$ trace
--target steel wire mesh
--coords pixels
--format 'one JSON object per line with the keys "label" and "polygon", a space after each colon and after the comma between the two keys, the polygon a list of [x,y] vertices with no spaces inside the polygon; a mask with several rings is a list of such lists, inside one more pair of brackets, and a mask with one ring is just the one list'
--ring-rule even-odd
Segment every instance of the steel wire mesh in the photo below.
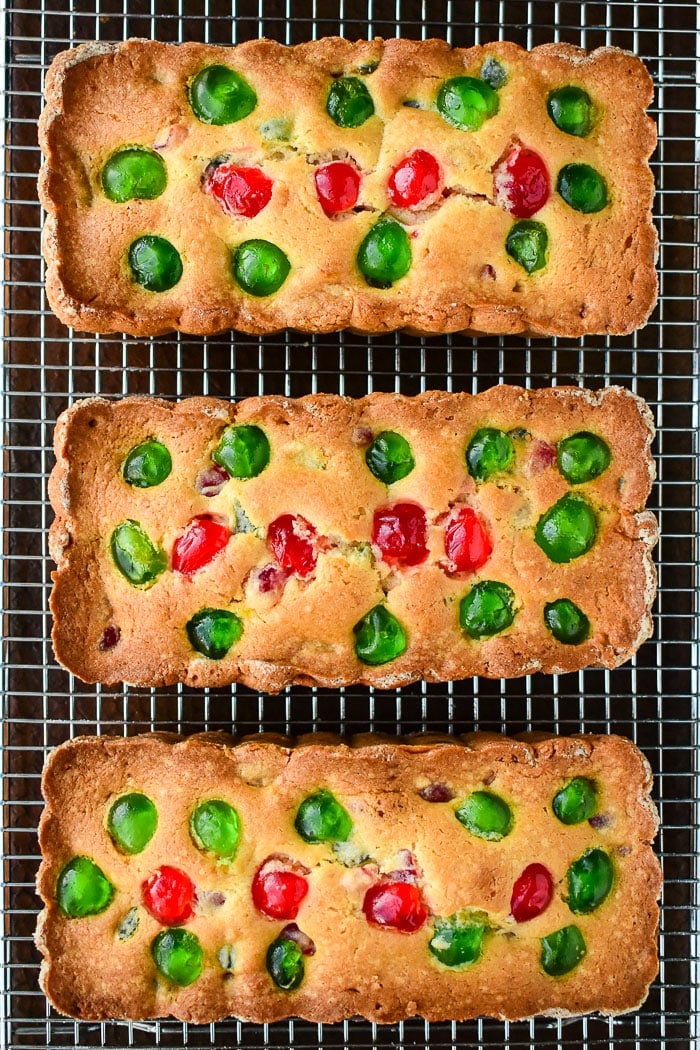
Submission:
{"label": "steel wire mesh", "polygon": [[[2,564],[3,668],[2,821],[3,967],[0,991],[0,1042],[7,1047],[486,1047],[690,1047],[700,1035],[698,998],[698,573],[698,426],[700,411],[696,85],[697,11],[693,3],[373,0],[159,0],[26,0],[4,8],[5,141],[4,180],[3,525]],[[116,336],[86,337],[63,328],[50,313],[42,290],[41,215],[34,186],[40,159],[35,135],[43,74],[57,51],[83,40],[134,37],[231,43],[265,34],[287,44],[335,33],[347,36],[441,36],[460,46],[504,37],[529,47],[555,38],[591,48],[612,43],[635,51],[647,62],[657,87],[652,113],[659,123],[660,141],[653,163],[658,192],[654,211],[661,238],[659,304],[647,328],[630,337],[545,340],[414,338],[401,333],[371,340],[357,335],[193,338],[184,336],[137,341]],[[47,750],[74,734],[232,728],[241,732],[378,731],[394,734],[418,731],[523,730],[618,732],[635,739],[652,764],[662,825],[657,844],[665,872],[658,979],[641,1011],[623,1018],[426,1024],[419,1020],[383,1027],[357,1021],[329,1026],[298,1021],[262,1027],[230,1021],[200,1028],[169,1021],[144,1024],[80,1024],[55,1015],[38,989],[38,956],[31,939],[39,905],[32,886],[38,862],[35,830],[40,810],[39,775]],[[502,381],[527,385],[623,383],[647,398],[660,428],[655,448],[659,472],[651,503],[660,520],[659,585],[654,637],[629,664],[616,670],[490,682],[477,679],[440,686],[422,683],[386,694],[358,688],[339,691],[295,688],[276,698],[244,689],[110,690],[83,685],[56,666],[50,645],[47,477],[52,465],[51,441],[54,418],[75,398],[96,392],[111,397],[144,392],[174,398],[198,394],[238,397],[260,393],[299,395],[322,390],[360,396],[373,388],[413,393],[432,387],[476,391]]]}

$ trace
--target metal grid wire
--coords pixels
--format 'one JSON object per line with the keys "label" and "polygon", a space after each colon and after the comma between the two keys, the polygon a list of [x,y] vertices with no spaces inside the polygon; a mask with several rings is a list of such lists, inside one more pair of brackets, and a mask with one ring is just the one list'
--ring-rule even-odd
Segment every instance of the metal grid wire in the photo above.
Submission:
{"label": "metal grid wire", "polygon": [[[20,0],[4,10],[6,86],[4,349],[2,374],[4,494],[2,746],[4,966],[0,980],[0,1044],[9,1047],[533,1047],[690,1047],[700,1036],[698,998],[698,889],[697,430],[700,401],[696,168],[696,3],[462,2],[458,0],[233,0],[231,8],[216,0]],[[648,327],[631,337],[548,340],[333,336],[173,338],[142,340],[74,335],[53,319],[43,295],[35,177],[40,163],[35,133],[43,74],[57,51],[83,40],[135,36],[230,43],[265,34],[289,44],[332,33],[348,36],[444,36],[457,46],[504,38],[529,46],[554,39],[593,47],[610,43],[634,50],[646,60],[657,86],[653,111],[661,134],[653,165],[658,189],[655,210],[661,241],[661,301]],[[359,1021],[318,1026],[300,1022],[255,1026],[232,1021],[215,1025],[75,1023],[55,1015],[37,988],[38,957],[31,940],[39,903],[32,887],[38,862],[35,830],[40,810],[39,774],[47,749],[76,734],[232,728],[242,733],[265,729],[295,734],[312,730],[406,732],[484,729],[619,732],[636,740],[651,761],[662,822],[658,845],[665,873],[660,945],[661,972],[643,1009],[626,1018],[508,1023],[426,1024],[417,1020],[384,1028]],[[328,391],[359,395],[376,388],[412,393],[431,388],[478,391],[500,381],[530,385],[623,383],[647,398],[661,428],[655,448],[660,475],[650,504],[660,517],[659,586],[654,638],[622,669],[494,682],[476,679],[442,686],[421,684],[387,694],[359,688],[336,692],[296,687],[275,698],[240,689],[109,690],[85,686],[57,667],[50,646],[47,477],[52,465],[52,425],[59,412],[78,396],[150,393],[168,397]]]}

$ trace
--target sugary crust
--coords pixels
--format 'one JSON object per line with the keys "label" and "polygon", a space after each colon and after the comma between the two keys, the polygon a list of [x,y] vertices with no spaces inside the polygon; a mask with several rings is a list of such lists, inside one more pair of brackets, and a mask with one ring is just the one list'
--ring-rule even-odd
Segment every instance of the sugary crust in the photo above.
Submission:
{"label": "sugary crust", "polygon": [[[261,1023],[297,1015],[316,1022],[331,1022],[359,1014],[373,1021],[392,1022],[418,1014],[430,1020],[465,1019],[484,1014],[513,1020],[539,1014],[623,1013],[640,1005],[658,968],[656,943],[661,870],[650,846],[658,827],[648,763],[627,739],[609,736],[506,738],[481,733],[438,743],[434,738],[402,743],[365,737],[351,747],[326,738],[293,748],[259,738],[233,746],[233,739],[213,733],[182,740],[169,733],[132,738],[88,737],[70,741],[54,751],[44,769],[43,788],[46,804],[39,830],[43,858],[36,883],[44,904],[35,939],[42,954],[41,986],[59,1011],[84,1019],[174,1017],[202,1024],[230,1015]],[[362,913],[363,895],[378,875],[406,867],[406,849],[413,855],[423,897],[433,915],[450,915],[465,907],[487,912],[496,928],[477,963],[459,972],[437,965],[427,950],[432,922],[411,936],[369,926]],[[194,881],[201,902],[211,890],[223,891],[227,900],[218,909],[201,906],[188,928],[198,936],[206,954],[203,974],[190,988],[176,989],[157,977],[148,948],[160,925],[142,909],[137,934],[122,943],[114,935],[121,918],[139,901],[140,883],[162,863],[182,867]],[[285,853],[309,868],[309,892],[296,921],[317,946],[299,990],[285,994],[274,987],[265,970],[265,951],[284,924],[258,914],[249,895],[252,873],[271,853]],[[299,801],[321,786],[332,790],[355,822],[350,843],[371,855],[374,864],[345,868],[327,845],[306,845],[292,828]],[[54,888],[63,865],[75,854],[93,857],[117,888],[109,909],[88,919],[67,919],[57,907]],[[188,834],[187,816],[196,802],[211,796],[229,801],[238,810],[244,831],[235,861],[222,866],[196,850]],[[126,857],[116,851],[105,829],[105,812],[115,797],[126,790],[143,791],[157,804],[158,830],[142,854]],[[591,915],[573,916],[565,902],[567,868],[586,848],[603,848],[613,860],[615,881],[609,898]],[[514,830],[498,843],[469,836],[453,814],[466,792],[485,787],[507,799],[514,810]],[[554,900],[542,915],[521,925],[509,918],[512,884],[525,866],[536,861],[549,868],[555,883]],[[578,775],[597,782],[602,827],[560,825],[551,812],[551,799],[565,781]],[[580,927],[588,947],[584,960],[567,976],[553,980],[539,968],[539,938],[572,922]],[[447,785],[456,793],[452,803],[428,803],[417,793],[431,782]],[[234,974],[226,976],[215,960],[223,943],[235,947]]]}
{"label": "sugary crust", "polygon": [[[456,50],[439,40],[350,41],[329,38],[289,48],[268,40],[251,41],[232,48],[133,40],[118,44],[87,44],[57,55],[47,74],[40,137],[44,158],[38,190],[47,214],[43,240],[48,298],[59,319],[82,330],[152,335],[174,330],[210,335],[232,327],[259,335],[289,327],[312,333],[350,328],[371,334],[405,327],[422,333],[471,332],[573,336],[595,333],[627,333],[644,324],[655,303],[657,235],[650,218],[654,184],[647,160],[656,143],[656,126],[644,112],[652,97],[652,82],[640,59],[612,47],[588,53],[568,44],[547,44],[528,52],[509,42]],[[493,168],[516,139],[542,153],[554,180],[562,165],[583,160],[603,172],[613,204],[593,216],[572,211],[555,192],[537,216],[549,229],[551,246],[548,267],[529,277],[503,250],[512,217],[494,202]],[[449,193],[423,223],[415,213],[397,214],[410,230],[414,265],[390,291],[369,288],[351,262],[364,235],[388,205],[387,178],[404,154],[414,147],[430,148],[441,160]],[[510,72],[497,115],[472,134],[451,128],[433,109],[440,81],[464,73],[477,76],[486,56],[500,59]],[[259,104],[249,117],[222,129],[198,123],[188,104],[184,85],[204,64],[232,64],[257,90]],[[101,193],[98,173],[113,150],[128,144],[158,145],[171,173],[167,189],[159,199],[114,206]],[[253,219],[231,219],[201,189],[201,176],[210,160],[224,153],[245,164],[263,164],[275,183],[272,201]],[[289,256],[293,271],[279,292],[262,300],[244,295],[230,277],[229,252],[237,243],[256,236],[276,242]],[[134,236],[156,230],[177,245],[185,262],[185,275],[172,291],[160,294],[143,291],[129,279],[124,258]],[[330,221],[316,198],[309,165],[349,153],[364,173],[361,210]],[[378,61],[368,80],[377,113],[358,129],[339,129],[325,113],[325,98],[333,76]],[[545,113],[548,91],[568,82],[583,86],[595,100],[599,123],[583,140],[560,132]],[[290,142],[264,142],[260,125],[280,117],[294,122]],[[424,108],[405,107],[408,98]]]}
{"label": "sugary crust", "polygon": [[[377,393],[356,401],[331,395],[253,398],[236,404],[198,397],[175,404],[143,397],[114,402],[92,397],[63,412],[55,430],[56,465],[48,486],[55,515],[49,546],[57,567],[51,599],[57,660],[85,681],[217,686],[236,681],[273,693],[292,683],[337,687],[357,682],[388,689],[421,678],[431,681],[576,670],[589,665],[613,667],[627,660],[651,633],[656,577],[650,553],[658,537],[655,518],[643,509],[655,473],[649,450],[654,426],[645,403],[622,387],[593,391],[564,387],[536,390],[499,386],[476,396],[431,392],[413,398]],[[115,568],[108,546],[113,529],[125,519],[136,520],[167,553],[190,519],[199,513],[219,516],[235,529],[237,505],[258,531],[234,534],[223,552],[191,578],[166,570],[149,590],[133,587]],[[267,525],[282,513],[300,514],[328,541],[308,579],[290,578],[281,593],[260,594],[255,581],[257,570],[273,561],[266,539]],[[272,450],[270,465],[255,479],[228,482],[213,499],[199,494],[195,485],[229,421],[258,423],[268,435]],[[599,536],[589,553],[565,565],[554,565],[534,542],[534,528],[541,515],[567,491],[583,494],[598,514]],[[427,515],[429,557],[423,565],[391,571],[371,545],[374,509],[397,500],[419,503]],[[503,581],[515,591],[517,612],[513,626],[487,640],[471,641],[458,626],[459,601],[479,579]],[[600,433],[612,450],[611,466],[595,481],[571,489],[555,466],[538,467],[538,451],[581,429]],[[463,504],[474,507],[494,541],[494,553],[478,573],[449,575],[443,567],[445,515]],[[530,432],[513,473],[478,486],[466,471],[465,450],[472,434],[483,425]],[[356,659],[352,628],[372,607],[383,602],[408,631],[407,652],[386,665],[371,667]],[[243,636],[223,660],[208,660],[193,651],[184,631],[188,619],[202,608],[232,608],[244,620]],[[394,430],[409,439],[417,466],[406,478],[388,488],[372,476],[363,459],[370,434]],[[124,483],[120,469],[130,449],[154,436],[169,447],[174,465],[169,479],[153,489],[133,489]],[[593,624],[590,638],[578,645],[562,645],[545,629],[544,604],[568,596],[578,603]],[[102,632],[110,623],[122,631],[118,646],[101,651]]]}

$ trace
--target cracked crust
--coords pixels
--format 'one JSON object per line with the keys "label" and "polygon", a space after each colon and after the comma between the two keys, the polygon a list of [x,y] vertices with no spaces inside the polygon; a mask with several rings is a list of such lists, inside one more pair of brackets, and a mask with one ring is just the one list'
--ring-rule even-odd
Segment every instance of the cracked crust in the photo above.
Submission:
{"label": "cracked crust", "polygon": [[[79,329],[145,336],[176,330],[205,335],[232,328],[261,335],[287,327],[322,333],[349,327],[368,334],[406,328],[429,335],[466,330],[485,333],[572,336],[629,333],[645,323],[655,303],[657,236],[650,217],[654,186],[647,160],[656,143],[656,127],[644,111],[652,98],[652,82],[640,59],[612,47],[588,53],[568,44],[546,44],[528,52],[507,42],[454,50],[441,40],[349,41],[331,37],[290,48],[262,39],[230,48],[133,40],[118,44],[86,44],[58,55],[48,70],[39,136],[44,156],[38,190],[47,215],[43,238],[49,302],[60,320]],[[505,239],[513,219],[493,203],[493,168],[516,138],[543,154],[554,180],[562,165],[581,160],[601,170],[610,188],[611,206],[592,216],[575,213],[555,192],[536,218],[549,228],[551,247],[547,268],[530,277],[504,252]],[[352,263],[364,234],[387,207],[386,183],[394,164],[415,146],[431,149],[442,162],[448,194],[423,223],[406,211],[415,265],[390,291],[368,288]],[[489,55],[505,63],[510,79],[500,93],[500,112],[475,133],[459,132],[433,110],[438,82],[465,73],[476,75]],[[204,64],[232,63],[258,91],[258,106],[248,118],[222,129],[198,123],[188,105],[184,85]],[[101,192],[98,175],[107,157],[122,145],[158,143],[169,170],[169,186],[158,200],[112,205]],[[270,204],[254,219],[231,219],[200,188],[200,177],[210,160],[223,153],[244,164],[263,164],[276,184]],[[244,296],[229,273],[230,248],[253,236],[278,242],[290,258],[293,272],[279,292],[263,300]],[[186,270],[172,291],[156,295],[139,288],[129,278],[124,260],[131,240],[145,232],[160,232],[180,249]],[[310,163],[349,153],[365,174],[359,211],[332,221],[323,214],[315,194]],[[331,76],[378,60],[379,65],[367,78],[377,114],[358,129],[338,129],[324,111]],[[561,133],[544,110],[549,91],[565,83],[581,84],[593,96],[600,116],[592,133],[585,140]],[[280,116],[294,121],[289,142],[263,142],[259,126]],[[420,102],[421,110],[405,106],[406,99]]]}
{"label": "cracked crust", "polygon": [[[157,733],[133,738],[85,737],[67,742],[51,754],[42,777],[46,804],[39,830],[43,860],[37,878],[43,905],[35,940],[43,956],[41,986],[59,1012],[85,1019],[173,1017],[203,1024],[231,1015],[259,1023],[297,1016],[316,1022],[333,1022],[359,1014],[375,1022],[394,1022],[417,1014],[430,1020],[465,1019],[484,1014],[514,1020],[540,1014],[566,1016],[594,1011],[612,1015],[634,1009],[644,1000],[658,967],[656,942],[661,871],[650,845],[657,831],[657,813],[650,798],[651,774],[645,758],[627,739],[611,736],[549,737],[541,734],[514,740],[480,733],[457,739],[414,738],[403,743],[366,735],[347,746],[325,736],[303,739],[297,747],[260,737],[238,744],[222,733],[189,737]],[[432,922],[410,937],[367,925],[362,913],[362,897],[379,873],[406,867],[406,849],[412,853],[422,895],[432,915],[449,915],[466,906],[487,912],[499,932],[490,935],[478,963],[458,972],[432,962],[427,948]],[[224,891],[227,900],[217,909],[200,908],[188,928],[199,937],[206,955],[202,976],[187,989],[177,989],[156,978],[149,947],[160,926],[142,908],[137,934],[120,943],[114,933],[124,915],[140,900],[140,883],[161,864],[179,865],[194,880],[201,901],[210,890]],[[317,946],[301,986],[293,993],[278,992],[265,972],[265,951],[284,924],[264,918],[254,909],[249,888],[253,872],[272,853],[287,854],[309,868],[309,892],[296,920]],[[349,843],[370,854],[377,867],[343,867],[327,845],[306,845],[292,829],[300,799],[322,786],[329,788],[349,811],[355,825]],[[117,887],[114,901],[103,914],[82,920],[67,919],[56,906],[55,885],[63,865],[76,853],[94,858]],[[230,801],[240,814],[243,835],[234,863],[218,866],[194,848],[187,830],[187,816],[195,803],[212,795]],[[142,790],[157,804],[159,829],[142,854],[126,858],[116,852],[104,828],[105,811],[123,790]],[[603,848],[613,860],[616,880],[609,898],[591,915],[572,916],[564,900],[568,865],[588,848]],[[485,786],[507,799],[514,812],[514,831],[498,843],[470,837],[453,815],[465,793]],[[555,885],[554,900],[541,916],[517,926],[509,916],[512,884],[525,866],[536,861],[550,869]],[[539,969],[539,938],[572,922],[580,927],[588,947],[584,960],[568,976],[552,980]],[[598,784],[600,826],[560,824],[551,812],[552,795],[572,776],[590,777]],[[449,786],[454,802],[426,803],[417,792],[433,782]],[[226,976],[217,962],[217,950],[225,943],[235,946],[234,976]]]}
{"label": "cracked crust", "polygon": [[[236,404],[198,397],[175,404],[145,397],[111,402],[96,397],[75,404],[58,418],[55,434],[56,465],[48,486],[55,515],[49,546],[57,567],[51,599],[54,650],[59,661],[86,682],[218,686],[236,681],[273,693],[292,683],[336,687],[357,683],[390,688],[419,679],[443,681],[471,676],[511,677],[533,672],[573,671],[589,665],[615,667],[629,659],[651,632],[656,578],[651,552],[658,536],[655,517],[643,509],[655,474],[650,449],[654,431],[650,412],[640,398],[616,386],[596,392],[565,387],[537,390],[500,386],[478,395],[430,392],[414,398],[378,393],[356,401],[331,395],[253,398]],[[168,554],[188,521],[198,513],[221,516],[235,532],[223,552],[190,579],[166,570],[148,591],[134,587],[116,570],[108,548],[112,530],[125,519],[135,519]],[[268,524],[283,512],[303,515],[328,540],[307,580],[291,577],[280,593],[260,594],[255,573],[273,560],[265,539]],[[229,421],[256,423],[266,431],[272,448],[270,465],[255,479],[229,482],[211,499],[198,493],[196,483]],[[565,565],[554,565],[533,541],[534,528],[541,515],[567,491],[582,492],[597,512],[600,535],[589,553]],[[388,502],[409,500],[422,505],[428,518],[428,561],[393,573],[371,546],[373,511]],[[517,613],[513,626],[487,640],[472,641],[459,629],[459,602],[479,579],[503,581],[515,591]],[[491,557],[477,574],[448,575],[443,569],[445,513],[466,503],[478,512],[495,544]],[[482,426],[525,429],[512,474],[478,486],[466,471],[465,450],[472,434]],[[410,642],[404,654],[384,666],[364,666],[354,654],[353,625],[378,603],[384,603],[405,627]],[[551,461],[556,442],[583,429],[601,434],[612,450],[611,466],[595,481],[571,489]],[[222,661],[207,660],[191,650],[184,624],[203,607],[231,608],[243,619],[243,636]],[[363,457],[372,434],[395,430],[409,439],[417,466],[389,490],[368,471]],[[120,476],[124,459],[133,447],[152,436],[164,441],[172,453],[173,472],[158,488],[130,489]],[[579,645],[560,645],[543,625],[544,604],[561,597],[572,597],[592,622],[591,636]],[[120,643],[106,652],[99,645],[108,625],[119,627]],[[258,531],[235,533],[238,508]],[[546,469],[537,464],[541,449],[550,456]]]}

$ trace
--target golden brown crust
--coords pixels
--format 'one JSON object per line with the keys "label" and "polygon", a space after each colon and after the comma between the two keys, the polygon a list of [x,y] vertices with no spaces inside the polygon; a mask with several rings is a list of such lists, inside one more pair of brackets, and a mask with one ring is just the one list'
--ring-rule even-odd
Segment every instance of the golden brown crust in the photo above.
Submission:
{"label": "golden brown crust", "polygon": [[[630,742],[620,737],[589,736],[511,740],[481,733],[447,741],[378,742],[367,736],[353,747],[328,740],[289,748],[259,737],[236,745],[230,736],[207,734],[182,740],[168,733],[130,738],[78,738],[53,751],[42,778],[46,807],[39,826],[42,856],[37,888],[45,904],[35,938],[43,955],[41,986],[59,1011],[86,1019],[172,1016],[202,1024],[231,1014],[256,1022],[270,1022],[294,1015],[325,1023],[359,1014],[374,1021],[391,1022],[418,1014],[430,1020],[463,1019],[485,1014],[513,1020],[537,1014],[619,1013],[638,1007],[658,969],[656,942],[661,872],[650,846],[657,828],[648,763]],[[422,896],[432,916],[448,916],[466,907],[486,912],[494,928],[477,963],[459,971],[438,965],[427,950],[433,919],[411,936],[370,926],[361,912],[364,893],[383,874],[406,868],[409,850]],[[149,947],[161,927],[141,906],[137,934],[121,943],[114,933],[125,914],[140,903],[140,883],[162,864],[177,865],[194,880],[201,903],[208,891],[224,892],[224,903],[212,908],[200,903],[188,929],[197,935],[206,953],[202,977],[180,990],[157,976]],[[297,991],[281,993],[265,973],[265,952],[285,923],[265,918],[254,908],[249,889],[254,871],[271,854],[284,853],[309,868],[309,891],[296,920],[316,946]],[[328,844],[308,845],[294,832],[293,821],[300,800],[321,786],[333,791],[355,822],[348,847],[372,859],[358,867],[345,867]],[[117,887],[114,900],[102,915],[68,920],[56,905],[55,888],[59,872],[74,855],[89,855]],[[196,849],[188,834],[188,816],[196,802],[211,796],[231,802],[242,820],[242,839],[234,861],[221,865]],[[142,854],[126,857],[116,851],[104,827],[107,808],[124,790],[145,792],[157,805],[159,824],[155,835]],[[603,849],[613,861],[615,876],[611,895],[592,914],[573,916],[565,902],[567,866],[589,848]],[[485,788],[506,798],[514,811],[514,830],[498,843],[473,837],[455,818],[454,811],[467,792]],[[512,884],[533,861],[546,865],[556,886],[552,903],[539,917],[517,925],[510,916]],[[539,967],[540,938],[573,922],[581,929],[588,950],[583,961],[565,977],[549,978]],[[595,780],[598,790],[599,822],[564,826],[551,813],[553,795],[574,775]],[[451,787],[455,799],[445,803],[427,803],[418,792],[434,782]],[[217,961],[217,950],[226,943],[235,946],[234,976],[226,976]]]}
{"label": "golden brown crust", "polygon": [[[444,41],[376,40],[356,43],[332,37],[289,48],[264,39],[229,48],[132,40],[119,44],[86,44],[57,56],[48,72],[39,134],[44,157],[39,183],[40,198],[48,213],[43,240],[48,300],[61,320],[83,330],[153,335],[176,329],[207,335],[232,327],[256,334],[290,327],[317,333],[350,327],[363,332],[381,332],[403,327],[430,334],[460,331],[577,336],[594,333],[627,333],[644,324],[656,300],[656,233],[650,217],[654,186],[647,160],[656,143],[656,127],[644,111],[653,96],[650,77],[639,59],[614,47],[587,53],[568,44],[547,44],[528,52],[509,42],[452,50]],[[550,255],[546,268],[529,277],[503,248],[513,218],[495,202],[493,168],[516,139],[542,154],[554,181],[562,165],[580,160],[596,167],[608,182],[612,204],[597,214],[583,215],[570,209],[555,191],[537,217],[550,231]],[[415,146],[432,150],[442,163],[449,193],[423,223],[404,211],[397,216],[410,230],[414,263],[409,274],[388,291],[368,288],[353,262],[363,236],[387,207],[386,180],[398,161]],[[446,77],[477,74],[489,55],[505,63],[509,73],[498,114],[473,133],[452,129],[433,108],[438,85]],[[197,122],[188,104],[184,85],[204,64],[231,63],[255,87],[259,103],[250,117],[220,129]],[[122,145],[158,145],[171,175],[165,193],[156,200],[112,205],[100,190],[99,173],[107,157]],[[200,187],[201,176],[210,161],[224,153],[239,163],[262,164],[275,182],[272,200],[254,219],[230,219]],[[229,273],[229,250],[246,238],[272,239],[288,254],[293,271],[279,292],[261,300],[243,294]],[[172,291],[158,294],[142,290],[129,279],[124,259],[130,242],[143,232],[159,232],[178,246],[185,263],[184,276]],[[330,221],[316,199],[310,164],[349,153],[364,173],[360,211]],[[331,76],[376,61],[380,64],[367,78],[377,113],[358,129],[339,129],[324,112]],[[566,82],[583,86],[595,100],[599,120],[590,135],[581,139],[560,132],[545,113],[547,93]],[[267,120],[291,119],[291,140],[264,142],[258,130]],[[404,106],[406,99],[419,101],[421,110]]]}
{"label": "golden brown crust", "polygon": [[[511,677],[535,671],[571,671],[591,664],[612,667],[626,661],[649,635],[656,578],[650,553],[657,536],[654,515],[643,510],[655,472],[649,449],[654,430],[645,403],[620,387],[593,392],[576,388],[529,390],[501,385],[477,396],[431,392],[412,398],[378,393],[355,401],[328,394],[293,400],[270,396],[235,403],[197,397],[175,404],[143,397],[111,403],[98,397],[77,403],[59,417],[55,434],[56,464],[48,488],[55,515],[49,547],[58,566],[51,598],[54,648],[59,661],[85,681],[214,686],[237,681],[274,693],[292,682],[336,687],[357,682],[387,688],[422,678],[436,682],[472,676]],[[191,517],[202,514],[218,515],[234,532],[224,551],[191,578],[166,570],[147,591],[133,586],[116,569],[108,546],[113,531],[124,519],[136,520],[168,555]],[[229,421],[261,425],[273,449],[269,466],[254,479],[229,481],[212,499],[198,493],[196,484]],[[554,565],[534,541],[534,529],[542,514],[568,491],[583,495],[598,515],[599,536],[589,553],[567,564]],[[314,572],[304,580],[293,576],[274,593],[261,593],[257,573],[274,560],[266,539],[268,524],[282,514],[302,515],[324,539]],[[426,511],[429,557],[423,564],[393,571],[371,542],[374,510],[394,501],[416,502]],[[516,621],[503,632],[476,642],[459,627],[460,600],[482,579],[504,582],[515,592]],[[472,506],[495,544],[490,559],[475,574],[445,572],[445,524],[454,507]],[[512,473],[478,485],[466,471],[465,450],[473,432],[484,426],[525,430]],[[385,604],[407,631],[409,642],[404,655],[375,668],[360,662],[354,652],[353,626],[377,604]],[[571,488],[550,460],[558,440],[585,429],[601,434],[612,450],[611,466],[595,481]],[[243,620],[243,636],[223,660],[209,660],[193,651],[184,626],[200,608],[230,608]],[[417,465],[405,479],[387,487],[370,473],[363,458],[371,435],[390,430],[408,438]],[[131,448],[156,436],[170,449],[174,467],[168,479],[156,488],[134,489],[124,483],[120,469]],[[564,596],[576,601],[592,623],[590,638],[578,645],[563,645],[554,639],[543,623],[544,605]],[[119,644],[104,652],[99,645],[108,625],[120,628]],[[256,531],[235,532],[240,508]],[[538,461],[542,448],[550,457],[544,466]]]}

